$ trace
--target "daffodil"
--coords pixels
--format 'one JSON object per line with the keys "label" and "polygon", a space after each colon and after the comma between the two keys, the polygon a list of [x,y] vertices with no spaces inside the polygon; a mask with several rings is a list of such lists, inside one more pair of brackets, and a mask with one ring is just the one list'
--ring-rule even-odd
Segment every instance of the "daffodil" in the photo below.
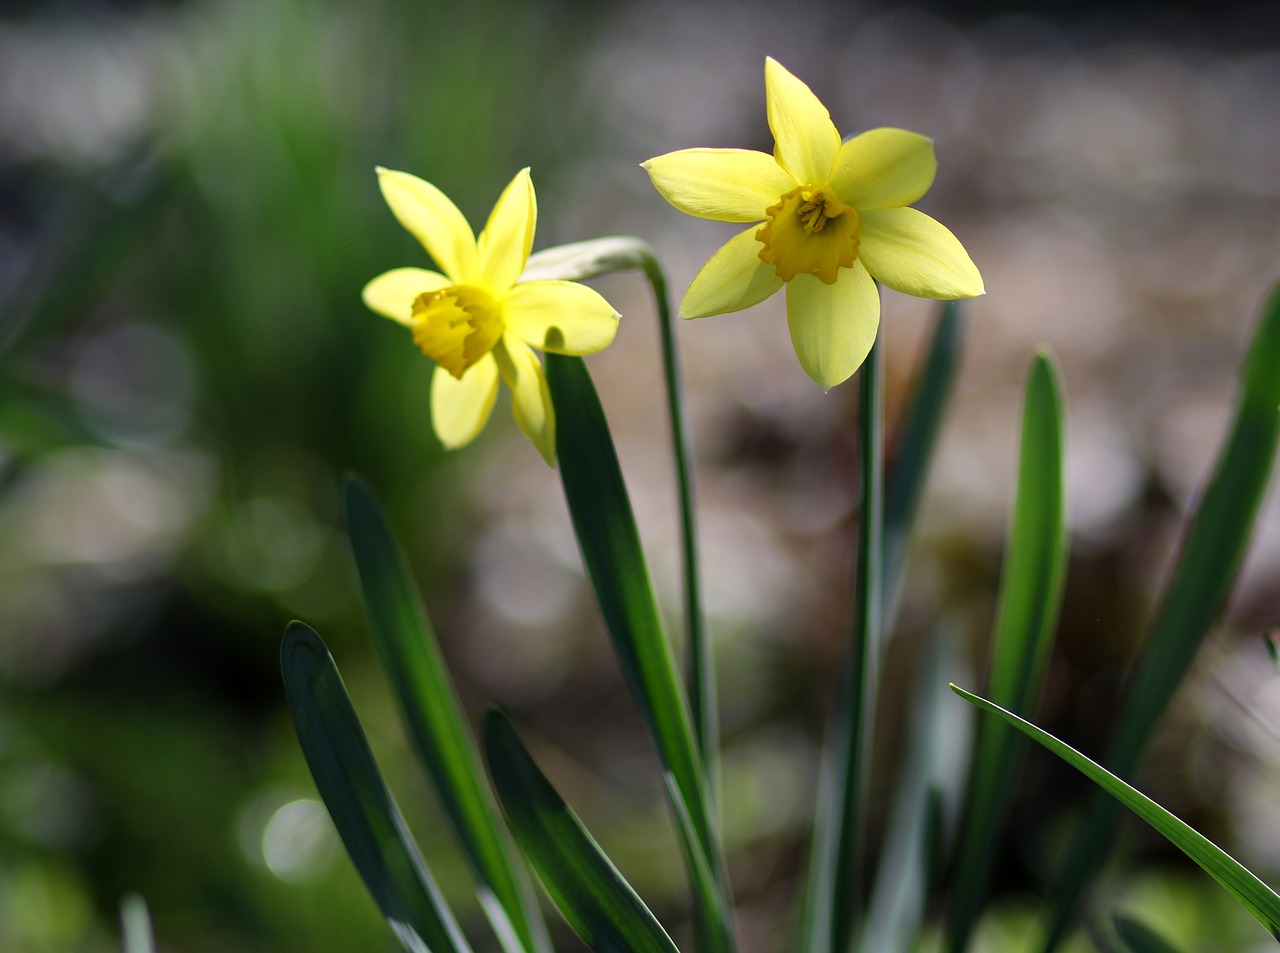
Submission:
{"label": "daffodil", "polygon": [[373,279],[363,288],[363,301],[372,310],[409,328],[415,344],[436,364],[431,386],[431,418],[434,432],[447,449],[468,445],[480,432],[491,415],[501,378],[511,391],[515,420],[550,465],[555,460],[555,416],[543,368],[532,348],[561,354],[586,355],[606,347],[615,337],[619,315],[595,290],[575,282],[551,279],[519,281],[530,254],[536,225],[536,199],[528,168],[520,171],[502,193],[477,241],[463,214],[438,188],[412,174],[378,168],[381,192],[398,221],[421,242],[441,272],[413,267],[396,268]]}
{"label": "daffodil", "polygon": [[959,241],[940,223],[910,206],[929,190],[937,169],[931,139],[896,128],[875,128],[842,142],[826,108],[804,83],[770,57],[764,65],[768,121],[775,140],[774,154],[738,149],[686,149],[642,163],[660,194],[677,209],[699,218],[753,224],[719,249],[694,278],[679,308],[683,317],[697,318],[741,310],[759,303],[786,285],[788,325],[795,351],[805,371],[826,390],[845,380],[861,365],[876,338],[881,305],[875,281],[907,294],[936,299],[966,298],[985,293],[981,276]]}

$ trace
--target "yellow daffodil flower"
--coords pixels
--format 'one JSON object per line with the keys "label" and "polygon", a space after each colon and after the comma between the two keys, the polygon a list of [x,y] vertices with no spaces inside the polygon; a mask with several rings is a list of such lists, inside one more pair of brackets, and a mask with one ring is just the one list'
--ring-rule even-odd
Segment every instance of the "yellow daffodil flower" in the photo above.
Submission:
{"label": "yellow daffodil flower", "polygon": [[786,284],[789,333],[802,367],[824,390],[843,382],[858,369],[873,344],[879,324],[880,302],[875,280],[901,292],[934,299],[968,298],[985,293],[981,276],[961,244],[944,226],[910,206],[925,194],[935,178],[936,162],[931,139],[897,128],[876,128],[842,142],[827,110],[807,86],[770,57],[764,66],[768,121],[775,139],[774,155],[741,149],[688,149],[666,154],[642,163],[657,190],[674,207],[698,218],[754,224],[721,247],[696,275],[679,308],[683,317],[694,318],[741,310],[761,302]]}
{"label": "yellow daffodil flower", "polygon": [[373,279],[363,288],[363,302],[372,310],[409,328],[416,345],[437,364],[431,384],[431,420],[436,435],[448,450],[467,445],[480,433],[491,415],[501,378],[512,391],[514,418],[550,465],[555,459],[555,416],[543,368],[531,347],[560,354],[585,355],[604,349],[615,337],[619,315],[595,290],[574,282],[558,280],[519,281],[530,254],[536,225],[536,199],[528,168],[518,172],[499,198],[478,240],[461,212],[438,188],[411,174],[378,168],[380,189],[394,215],[422,244],[443,273],[412,267],[396,268]]}

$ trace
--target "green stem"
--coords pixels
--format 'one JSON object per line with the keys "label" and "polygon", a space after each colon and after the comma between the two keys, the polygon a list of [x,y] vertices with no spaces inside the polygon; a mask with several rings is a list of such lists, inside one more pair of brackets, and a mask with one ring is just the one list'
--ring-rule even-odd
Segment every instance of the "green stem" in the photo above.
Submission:
{"label": "green stem", "polygon": [[803,928],[805,953],[843,953],[850,947],[861,917],[860,861],[865,833],[864,810],[872,734],[878,664],[876,657],[882,621],[882,535],[883,505],[882,358],[878,341],[872,348],[860,372],[859,451],[861,498],[855,590],[856,606],[851,649],[829,741],[816,823]]}
{"label": "green stem", "polygon": [[708,778],[713,804],[718,803],[718,780],[719,722],[716,698],[716,682],[712,648],[707,636],[701,596],[700,562],[698,558],[690,442],[684,405],[674,320],[670,309],[665,276],[656,257],[649,255],[644,259],[643,270],[653,290],[659,317],[662,353],[680,510],[682,565],[684,580],[684,611],[689,665],[687,674],[693,727]]}

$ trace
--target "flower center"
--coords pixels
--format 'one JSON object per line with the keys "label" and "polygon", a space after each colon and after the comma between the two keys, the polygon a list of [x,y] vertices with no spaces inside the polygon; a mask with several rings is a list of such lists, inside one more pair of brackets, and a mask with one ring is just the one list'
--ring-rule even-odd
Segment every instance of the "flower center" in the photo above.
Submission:
{"label": "flower center", "polygon": [[759,254],[760,260],[775,266],[777,275],[786,282],[801,274],[812,274],[829,285],[835,282],[840,268],[852,266],[856,259],[860,240],[860,219],[855,209],[847,205],[826,187],[813,188],[799,187],[783,195],[778,203],[766,210],[767,220],[754,235],[764,245]]}
{"label": "flower center", "polygon": [[503,330],[500,307],[488,292],[471,286],[452,286],[444,289],[419,295],[412,305],[412,333],[415,342],[426,355],[456,378],[461,379],[466,370],[492,350],[501,337]]}

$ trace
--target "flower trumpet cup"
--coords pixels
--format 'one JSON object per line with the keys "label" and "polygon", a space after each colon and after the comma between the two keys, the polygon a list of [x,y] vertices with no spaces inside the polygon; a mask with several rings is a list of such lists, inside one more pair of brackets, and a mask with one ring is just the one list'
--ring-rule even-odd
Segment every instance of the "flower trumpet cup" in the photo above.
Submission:
{"label": "flower trumpet cup", "polygon": [[774,154],[738,149],[687,149],[652,158],[643,164],[658,192],[676,209],[700,218],[752,225],[721,247],[697,274],[679,306],[682,317],[695,318],[741,310],[761,302],[786,284],[788,325],[796,354],[805,371],[826,390],[844,381],[859,368],[875,340],[881,311],[876,281],[904,293],[935,299],[969,298],[985,293],[981,276],[960,242],[941,224],[910,206],[929,190],[937,168],[931,139],[895,128],[875,128],[843,142],[826,108],[803,82],[770,57],[764,65],[768,120],[775,139]]}
{"label": "flower trumpet cup", "polygon": [[463,446],[475,439],[490,418],[501,379],[511,391],[515,420],[550,465],[555,460],[555,416],[541,362],[532,349],[582,356],[601,350],[613,340],[620,315],[595,290],[574,282],[558,280],[519,281],[531,252],[536,222],[536,198],[528,168],[518,172],[497,201],[478,240],[454,203],[433,185],[409,173],[377,169],[382,194],[399,222],[420,241],[441,271],[412,267],[395,268],[372,279],[362,291],[363,302],[372,310],[407,327],[420,350],[436,364],[431,387],[431,421],[436,436],[448,450]]}

